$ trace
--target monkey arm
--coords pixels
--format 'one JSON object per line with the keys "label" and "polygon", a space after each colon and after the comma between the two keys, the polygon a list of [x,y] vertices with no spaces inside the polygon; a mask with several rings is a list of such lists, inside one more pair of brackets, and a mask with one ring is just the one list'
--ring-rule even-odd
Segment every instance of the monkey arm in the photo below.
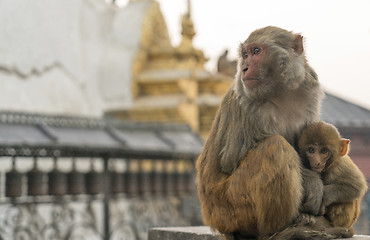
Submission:
{"label": "monkey arm", "polygon": [[302,180],[303,194],[302,204],[300,208],[300,212],[302,213],[306,213],[314,215],[318,215],[319,213],[322,202],[324,188],[323,183],[321,179],[319,174],[311,170],[304,168],[303,168],[301,172],[302,176]]}
{"label": "monkey arm", "polygon": [[350,202],[360,197],[361,193],[359,190],[352,185],[348,184],[329,184],[331,185],[326,185],[324,186],[324,190],[323,205],[326,207],[331,204],[334,203],[339,203]]}
{"label": "monkey arm", "polygon": [[207,147],[202,153],[197,162],[198,178],[198,192],[202,206],[202,211],[205,224],[210,225],[214,229],[218,230],[222,233],[231,233],[240,229],[253,235],[260,234],[264,235],[273,233],[281,230],[290,224],[297,217],[299,207],[301,203],[301,185],[300,162],[298,154],[284,138],[279,135],[274,135],[258,143],[257,147],[248,151],[238,167],[231,175],[223,173],[220,168],[220,163],[216,161],[218,154]]}
{"label": "monkey arm", "polygon": [[332,203],[349,202],[362,197],[365,193],[367,189],[367,185],[366,180],[363,174],[347,155],[339,159],[330,166],[327,170],[328,173],[324,176],[324,188],[323,207],[326,207]]}
{"label": "monkey arm", "polygon": [[301,198],[300,165],[299,156],[290,144],[281,135],[274,135],[259,142],[256,147],[248,151],[237,170],[229,177],[227,193],[231,201],[239,201],[240,198],[247,199],[247,203],[252,203],[252,209],[257,225],[258,230],[262,235],[274,233],[288,225],[297,216]]}

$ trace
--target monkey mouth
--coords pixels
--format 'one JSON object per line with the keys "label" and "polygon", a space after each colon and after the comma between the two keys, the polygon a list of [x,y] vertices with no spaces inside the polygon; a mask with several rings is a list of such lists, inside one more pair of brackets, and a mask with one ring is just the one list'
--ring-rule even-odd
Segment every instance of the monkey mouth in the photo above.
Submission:
{"label": "monkey mouth", "polygon": [[243,78],[243,82],[246,87],[249,88],[253,87],[254,86],[260,82],[260,80],[255,78]]}

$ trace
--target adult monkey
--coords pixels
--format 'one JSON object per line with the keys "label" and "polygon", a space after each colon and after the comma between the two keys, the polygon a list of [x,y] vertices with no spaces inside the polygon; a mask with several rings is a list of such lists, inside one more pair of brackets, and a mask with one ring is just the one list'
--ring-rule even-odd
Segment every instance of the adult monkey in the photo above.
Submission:
{"label": "adult monkey", "polygon": [[[299,156],[292,146],[302,128],[318,120],[320,104],[323,94],[315,72],[308,64],[303,50],[302,36],[279,28],[270,26],[254,31],[245,42],[240,45],[238,68],[234,84],[225,95],[214,121],[203,150],[197,161],[198,192],[201,203],[204,222],[212,228],[227,236],[236,235],[266,237],[281,231],[285,236],[273,235],[278,239],[294,238],[294,231],[303,235],[298,237],[326,236],[333,237],[321,231],[313,231],[310,227],[304,230],[291,228],[292,231],[285,232],[299,215],[299,207],[301,202],[302,190]],[[342,236],[340,230],[337,236]]]}

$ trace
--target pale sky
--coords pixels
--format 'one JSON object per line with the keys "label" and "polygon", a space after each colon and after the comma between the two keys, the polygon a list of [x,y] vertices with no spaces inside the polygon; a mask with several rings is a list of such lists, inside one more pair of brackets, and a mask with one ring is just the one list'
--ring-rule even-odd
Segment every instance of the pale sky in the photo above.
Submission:
{"label": "pale sky", "polygon": [[[325,90],[335,95],[370,109],[370,0],[309,0],[304,1],[290,0],[260,0],[256,1],[242,0],[191,0],[192,10],[192,16],[197,34],[194,39],[194,46],[204,51],[205,55],[210,59],[206,66],[209,71],[215,71],[217,58],[222,54],[225,49],[229,49],[230,57],[236,57],[236,51],[240,42],[244,41],[253,30],[270,25],[281,27],[294,32],[301,33],[305,38],[305,48],[307,57],[310,64],[316,71]],[[169,32],[174,47],[179,44],[181,35],[181,16],[187,10],[186,0],[157,0],[160,4]]]}

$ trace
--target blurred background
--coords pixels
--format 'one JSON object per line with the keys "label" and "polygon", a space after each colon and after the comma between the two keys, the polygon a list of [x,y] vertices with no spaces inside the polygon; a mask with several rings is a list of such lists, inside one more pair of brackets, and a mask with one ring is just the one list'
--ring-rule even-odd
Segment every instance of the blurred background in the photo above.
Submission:
{"label": "blurred background", "polygon": [[[0,95],[0,223],[0,237],[6,239],[146,239],[148,228],[159,226],[185,226],[202,224],[198,200],[196,196],[194,163],[206,138],[221,99],[233,81],[238,47],[253,30],[270,24],[304,35],[305,49],[310,64],[317,72],[326,93],[321,112],[321,119],[336,125],[344,137],[352,139],[350,156],[370,181],[370,99],[369,95],[370,57],[370,2],[357,0],[299,2],[291,0],[272,1],[266,0],[255,2],[231,0],[226,1],[154,0],[109,1],[100,0],[36,1],[0,1],[0,84],[2,91]],[[362,202],[362,213],[356,225],[357,234],[370,234],[370,194]]]}

